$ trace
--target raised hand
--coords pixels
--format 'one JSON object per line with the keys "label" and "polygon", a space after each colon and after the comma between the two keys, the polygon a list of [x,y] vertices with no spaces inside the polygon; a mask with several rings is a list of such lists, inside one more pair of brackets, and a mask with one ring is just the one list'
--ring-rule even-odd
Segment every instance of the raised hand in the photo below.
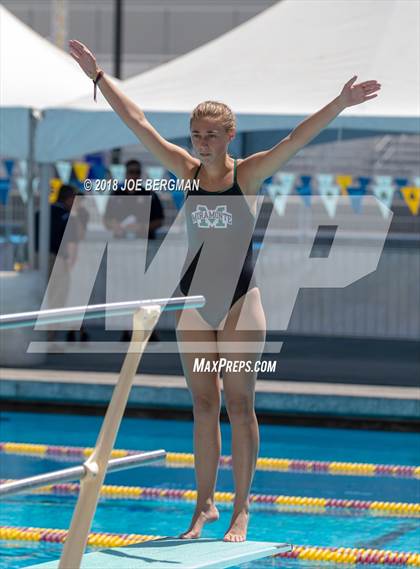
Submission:
{"label": "raised hand", "polygon": [[90,79],[94,80],[98,74],[99,68],[97,64],[96,59],[93,53],[82,43],[77,40],[69,40],[69,50],[70,54],[79,64],[82,69]]}
{"label": "raised hand", "polygon": [[377,90],[378,92],[382,86],[375,80],[370,80],[354,85],[354,84],[358,76],[353,76],[344,86],[339,96],[339,97],[344,107],[348,107],[360,104],[378,96]]}

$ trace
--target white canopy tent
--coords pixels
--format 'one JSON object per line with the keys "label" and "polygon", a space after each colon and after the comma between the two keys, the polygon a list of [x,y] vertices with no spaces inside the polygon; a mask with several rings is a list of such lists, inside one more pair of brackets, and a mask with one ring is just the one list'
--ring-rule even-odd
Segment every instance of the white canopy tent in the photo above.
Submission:
{"label": "white canopy tent", "polygon": [[76,67],[71,57],[35,32],[0,4],[0,119],[1,123],[0,154],[12,158],[28,158],[30,143],[30,118],[32,110],[42,110],[48,107],[60,106],[75,98],[85,96],[91,92],[91,83]]}
{"label": "white canopy tent", "polygon": [[[162,135],[169,138],[188,136],[188,116],[194,106],[201,101],[208,99],[220,100],[230,105],[238,116],[238,132],[291,129],[300,121],[332,100],[349,78],[357,73],[359,80],[376,79],[382,83],[381,96],[362,105],[348,109],[331,124],[330,128],[350,128],[362,132],[394,132],[414,133],[419,131],[420,99],[420,61],[418,51],[418,24],[420,16],[420,4],[411,0],[341,0],[337,3],[326,0],[283,0],[240,26],[211,42],[166,64],[123,82],[123,91],[139,104]],[[48,111],[38,134],[37,160],[49,161],[135,143],[135,137],[104,101],[95,104],[89,96]]]}
{"label": "white canopy tent", "polygon": [[[34,206],[32,186],[33,170],[33,163],[36,158],[37,133],[43,122],[41,113],[48,107],[62,106],[68,101],[92,93],[92,82],[78,69],[70,55],[59,49],[23,23],[0,4],[0,157],[28,159],[27,180],[27,227],[30,265],[34,266]],[[42,235],[40,240],[43,251],[41,262],[44,274],[46,272],[49,228],[48,213],[48,192],[41,192]],[[41,188],[48,188],[48,173],[44,168],[41,184]]]}

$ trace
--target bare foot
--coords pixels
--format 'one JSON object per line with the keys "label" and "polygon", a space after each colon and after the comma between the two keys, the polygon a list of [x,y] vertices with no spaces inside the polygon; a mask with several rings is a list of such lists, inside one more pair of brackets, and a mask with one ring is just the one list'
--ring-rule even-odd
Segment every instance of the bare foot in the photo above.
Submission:
{"label": "bare foot", "polygon": [[223,540],[229,542],[242,542],[246,540],[247,528],[249,520],[249,510],[245,508],[239,511],[234,511],[232,517],[230,526],[228,530],[225,535]]}
{"label": "bare foot", "polygon": [[210,506],[205,506],[202,508],[196,508],[192,520],[191,524],[188,530],[179,536],[182,539],[197,539],[200,537],[203,526],[207,523],[210,523],[219,520],[219,513],[217,509],[214,505]]}

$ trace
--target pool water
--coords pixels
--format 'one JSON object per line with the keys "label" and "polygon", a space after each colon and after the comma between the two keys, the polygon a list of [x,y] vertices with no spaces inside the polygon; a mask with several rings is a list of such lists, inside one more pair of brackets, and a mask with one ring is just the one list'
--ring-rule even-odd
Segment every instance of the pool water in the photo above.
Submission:
{"label": "pool water", "polygon": [[[252,540],[289,542],[302,545],[358,547],[420,552],[419,519],[379,516],[369,512],[331,511],[327,513],[283,511],[253,503],[248,538]],[[420,435],[407,433],[260,425],[260,457],[275,457],[414,465],[420,462]],[[420,480],[385,477],[341,476],[257,470],[251,491],[260,494],[277,494],[367,500],[418,502],[420,497]],[[194,507],[194,503],[185,501],[101,499],[92,527],[92,531],[162,535],[175,536],[188,527]],[[26,413],[3,413],[1,423],[1,440],[6,441],[84,446],[93,446],[102,421],[101,417]],[[160,449],[177,452],[192,452],[192,423],[187,421],[139,419],[128,418],[123,420],[116,448],[149,450]],[[0,525],[29,526],[68,529],[75,502],[75,496],[26,495],[11,497],[3,501],[0,511]],[[195,489],[194,469],[157,466],[143,466],[134,469],[109,475],[104,483],[182,489]],[[59,557],[61,546],[53,543],[4,542],[0,543],[0,569],[17,568]],[[64,467],[63,461],[25,456],[0,454],[0,478],[20,478]],[[232,504],[219,504],[220,520],[204,528],[203,537],[221,538],[228,526]],[[283,567],[320,567],[319,562],[267,559],[240,567],[266,567],[279,564]],[[232,470],[220,469],[217,486],[217,491],[233,491]],[[230,454],[230,426],[222,424],[223,454]]]}

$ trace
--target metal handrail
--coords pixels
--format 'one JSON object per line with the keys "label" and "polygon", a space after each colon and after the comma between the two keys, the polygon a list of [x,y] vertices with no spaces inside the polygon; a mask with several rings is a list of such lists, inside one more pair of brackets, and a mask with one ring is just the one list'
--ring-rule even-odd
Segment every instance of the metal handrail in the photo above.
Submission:
{"label": "metal handrail", "polygon": [[35,324],[42,325],[77,320],[82,316],[86,319],[93,318],[97,318],[106,313],[107,316],[119,316],[131,314],[138,309],[154,306],[159,306],[164,311],[195,308],[201,308],[205,303],[205,298],[201,295],[195,296],[138,300],[110,303],[77,306],[55,309],[50,309],[0,315],[0,329],[5,329],[19,327],[27,327]]}
{"label": "metal handrail", "polygon": [[[86,468],[85,464],[76,466],[62,469],[48,473],[30,477],[11,482],[8,482],[0,485],[0,497],[12,495],[28,491],[51,484],[76,480],[81,480],[91,472]],[[152,462],[166,458],[166,450],[160,449],[155,451],[151,451],[109,460],[107,468],[107,472],[114,472],[136,467],[140,464]]]}
{"label": "metal handrail", "polygon": [[[58,475],[62,481],[81,475],[80,491],[59,564],[59,569],[79,569],[87,542],[92,520],[96,510],[102,484],[108,468],[112,451],[127,403],[134,377],[150,336],[163,310],[173,310],[203,307],[206,299],[202,296],[182,297],[134,301],[83,306],[4,315],[0,316],[0,328],[30,326],[41,319],[43,324],[73,319],[78,316],[97,317],[99,312],[122,313],[133,313],[132,336],[126,355],[93,452],[82,466],[65,469],[57,474],[57,472],[20,481],[7,483],[17,489],[16,484],[23,490],[29,483],[33,489],[38,481],[42,487],[51,477],[58,482]],[[132,456],[118,460],[135,467],[136,458]],[[158,458],[155,453],[162,453],[161,457],[166,454],[165,451],[153,451],[154,458]]]}

